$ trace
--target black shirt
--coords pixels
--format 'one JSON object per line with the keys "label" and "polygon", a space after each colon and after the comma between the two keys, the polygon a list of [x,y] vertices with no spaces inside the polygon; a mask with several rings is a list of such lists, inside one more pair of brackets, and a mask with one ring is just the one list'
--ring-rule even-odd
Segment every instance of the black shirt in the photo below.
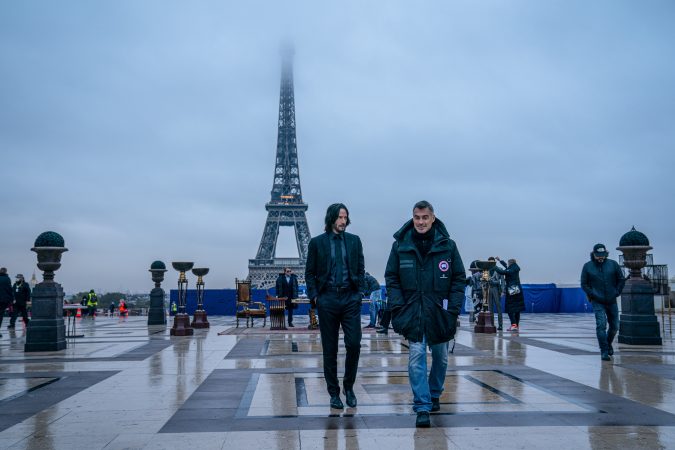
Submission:
{"label": "black shirt", "polygon": [[[335,287],[337,286],[342,287],[347,286],[349,277],[345,243],[342,233],[337,233],[331,232],[330,236],[331,256],[331,272],[328,280],[328,284]],[[339,261],[335,258],[338,253],[342,254]]]}

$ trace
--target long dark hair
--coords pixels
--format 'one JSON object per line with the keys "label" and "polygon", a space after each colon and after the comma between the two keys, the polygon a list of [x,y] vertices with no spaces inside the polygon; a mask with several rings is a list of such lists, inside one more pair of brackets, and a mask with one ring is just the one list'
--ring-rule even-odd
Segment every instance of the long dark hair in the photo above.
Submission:
{"label": "long dark hair", "polygon": [[327,208],[325,219],[325,231],[330,232],[339,215],[340,210],[343,209],[347,212],[347,216],[346,227],[351,223],[349,217],[349,211],[347,207],[342,203],[334,203]]}

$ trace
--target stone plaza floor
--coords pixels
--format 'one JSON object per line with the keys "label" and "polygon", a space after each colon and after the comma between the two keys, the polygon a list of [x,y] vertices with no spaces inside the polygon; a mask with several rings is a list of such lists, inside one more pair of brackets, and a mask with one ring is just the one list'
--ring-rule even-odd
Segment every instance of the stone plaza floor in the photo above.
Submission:
{"label": "stone plaza floor", "polygon": [[[254,328],[235,328],[233,317],[210,317],[211,329],[196,330],[193,337],[170,337],[169,326],[146,326],[146,317],[79,319],[77,329],[84,337],[69,340],[66,351],[24,354],[25,329],[0,331],[0,448],[23,449],[371,449],[609,449],[646,449],[675,448],[675,347],[668,326],[662,334],[664,346],[632,346],[617,344],[613,362],[601,362],[597,346],[593,314],[524,314],[520,333],[474,334],[464,315],[450,360],[440,412],[432,414],[432,428],[416,429],[408,380],[406,342],[393,332],[386,336],[364,330],[356,392],[358,407],[331,411],[322,372],[321,344],[318,333],[306,330],[307,316],[296,317],[296,329],[272,332],[257,320]],[[338,373],[342,373],[345,349],[341,347]]]}

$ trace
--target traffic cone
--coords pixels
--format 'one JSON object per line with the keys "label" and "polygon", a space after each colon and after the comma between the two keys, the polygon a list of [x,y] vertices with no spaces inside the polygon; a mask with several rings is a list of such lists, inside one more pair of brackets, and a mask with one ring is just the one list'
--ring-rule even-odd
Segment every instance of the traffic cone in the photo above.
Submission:
{"label": "traffic cone", "polygon": [[76,318],[81,318],[81,310],[82,309],[78,308],[76,314]]}

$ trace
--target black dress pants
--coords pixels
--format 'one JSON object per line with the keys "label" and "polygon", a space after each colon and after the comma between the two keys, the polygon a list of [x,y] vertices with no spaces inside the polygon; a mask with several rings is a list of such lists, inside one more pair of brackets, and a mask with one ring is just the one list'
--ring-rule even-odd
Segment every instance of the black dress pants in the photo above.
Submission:
{"label": "black dress pants", "polygon": [[319,317],[319,324],[323,355],[324,376],[326,381],[329,395],[336,396],[340,394],[340,388],[337,373],[337,357],[340,326],[342,326],[346,351],[345,370],[343,381],[344,390],[351,390],[355,382],[360,352],[362,334],[361,329],[361,294],[349,291],[339,293],[327,291],[319,295],[317,301],[317,306]]}

